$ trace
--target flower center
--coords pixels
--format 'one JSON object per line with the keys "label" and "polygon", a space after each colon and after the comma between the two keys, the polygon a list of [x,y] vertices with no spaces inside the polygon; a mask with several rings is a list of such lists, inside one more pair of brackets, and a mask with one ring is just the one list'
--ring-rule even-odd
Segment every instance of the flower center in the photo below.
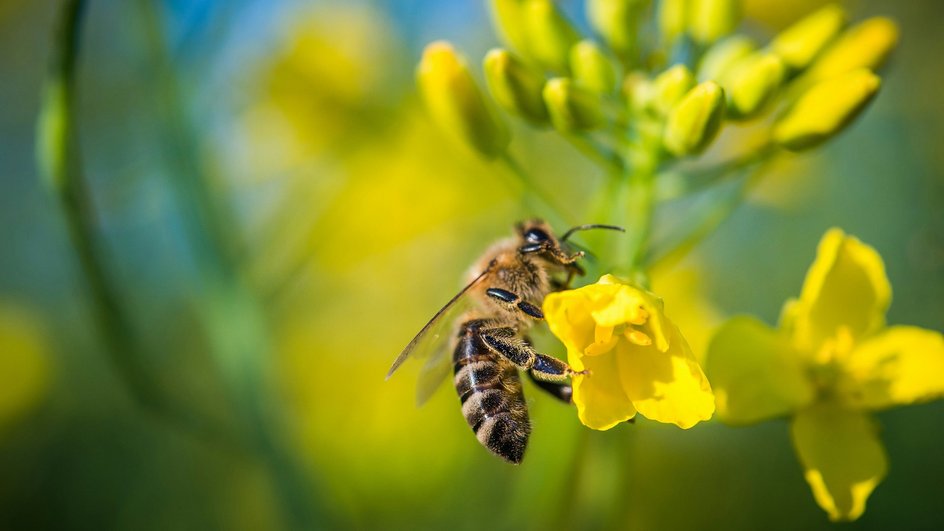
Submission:
{"label": "flower center", "polygon": [[835,396],[838,391],[838,384],[842,374],[843,362],[854,347],[854,340],[851,331],[848,327],[843,326],[838,328],[835,335],[823,341],[819,349],[813,356],[814,360],[807,371],[819,397],[823,399]]}

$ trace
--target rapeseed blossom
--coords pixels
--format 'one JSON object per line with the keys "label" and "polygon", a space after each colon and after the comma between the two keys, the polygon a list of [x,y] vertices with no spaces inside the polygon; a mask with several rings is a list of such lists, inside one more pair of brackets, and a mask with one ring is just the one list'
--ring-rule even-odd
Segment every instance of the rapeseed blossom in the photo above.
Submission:
{"label": "rapeseed blossom", "polygon": [[789,416],[793,443],[817,502],[833,520],[854,520],[864,512],[866,499],[887,473],[887,459],[871,411],[944,397],[944,340],[939,332],[908,326],[886,326],[885,315],[891,300],[891,288],[880,256],[874,249],[837,229],[830,229],[820,242],[817,257],[808,273],[799,299],[786,302],[778,331],[752,317],[736,317],[727,322],[713,337],[705,363],[716,393],[719,419],[730,424],[748,424],[776,417]]}
{"label": "rapeseed blossom", "polygon": [[544,315],[551,330],[567,347],[569,364],[577,371],[590,370],[589,375],[576,375],[573,380],[573,398],[581,423],[593,429],[606,430],[634,417],[637,412],[650,419],[687,428],[710,418],[715,408],[711,388],[686,341],[674,323],[665,315],[662,300],[653,294],[610,275],[604,275],[597,283],[573,290],[550,294],[544,301]]}

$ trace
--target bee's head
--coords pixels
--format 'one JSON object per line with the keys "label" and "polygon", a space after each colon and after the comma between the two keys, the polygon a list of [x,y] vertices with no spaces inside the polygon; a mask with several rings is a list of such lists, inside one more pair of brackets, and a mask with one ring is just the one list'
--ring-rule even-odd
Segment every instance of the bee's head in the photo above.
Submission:
{"label": "bee's head", "polygon": [[552,231],[548,224],[542,220],[538,219],[534,219],[516,224],[516,230],[520,239],[519,252],[526,254],[539,253],[560,248],[559,242],[554,236]]}
{"label": "bee's head", "polygon": [[604,229],[625,232],[623,228],[611,225],[591,224],[576,226],[566,231],[560,239],[555,237],[549,225],[539,218],[517,223],[516,228],[520,241],[518,252],[522,254],[532,254],[555,257],[560,262],[566,255],[562,246],[574,232],[595,229]]}

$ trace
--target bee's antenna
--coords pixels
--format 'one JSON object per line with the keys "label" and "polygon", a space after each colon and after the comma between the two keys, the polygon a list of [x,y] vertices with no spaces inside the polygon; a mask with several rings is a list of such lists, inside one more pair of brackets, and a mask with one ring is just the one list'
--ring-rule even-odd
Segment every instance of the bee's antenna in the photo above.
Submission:
{"label": "bee's antenna", "polygon": [[621,227],[613,225],[597,224],[588,224],[576,226],[570,229],[560,238],[559,242],[564,242],[575,232],[594,229],[600,229],[615,230],[621,232],[625,232],[625,229]]}

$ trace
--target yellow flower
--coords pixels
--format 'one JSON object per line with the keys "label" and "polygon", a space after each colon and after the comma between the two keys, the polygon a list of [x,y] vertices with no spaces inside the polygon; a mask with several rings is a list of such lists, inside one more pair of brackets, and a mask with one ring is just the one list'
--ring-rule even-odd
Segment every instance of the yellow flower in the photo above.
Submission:
{"label": "yellow flower", "polygon": [[834,228],[826,233],[819,245],[817,258],[809,270],[799,299],[786,302],[778,331],[750,317],[735,317],[716,333],[707,353],[706,368],[716,391],[719,418],[728,423],[745,424],[781,416],[792,416],[791,429],[793,443],[817,502],[833,520],[854,520],[863,513],[868,496],[885,475],[887,467],[885,453],[869,411],[944,397],[944,340],[938,332],[907,326],[885,327],[885,314],[891,300],[891,290],[880,255],[872,248]]}
{"label": "yellow flower", "polygon": [[567,346],[569,363],[577,371],[589,369],[590,375],[576,375],[573,380],[573,397],[581,422],[590,428],[605,430],[634,417],[637,412],[650,419],[687,428],[710,418],[714,411],[714,398],[710,386],[687,343],[677,328],[664,314],[662,300],[653,294],[622,281],[611,275],[605,275],[595,284],[549,295],[542,306],[551,331]]}

